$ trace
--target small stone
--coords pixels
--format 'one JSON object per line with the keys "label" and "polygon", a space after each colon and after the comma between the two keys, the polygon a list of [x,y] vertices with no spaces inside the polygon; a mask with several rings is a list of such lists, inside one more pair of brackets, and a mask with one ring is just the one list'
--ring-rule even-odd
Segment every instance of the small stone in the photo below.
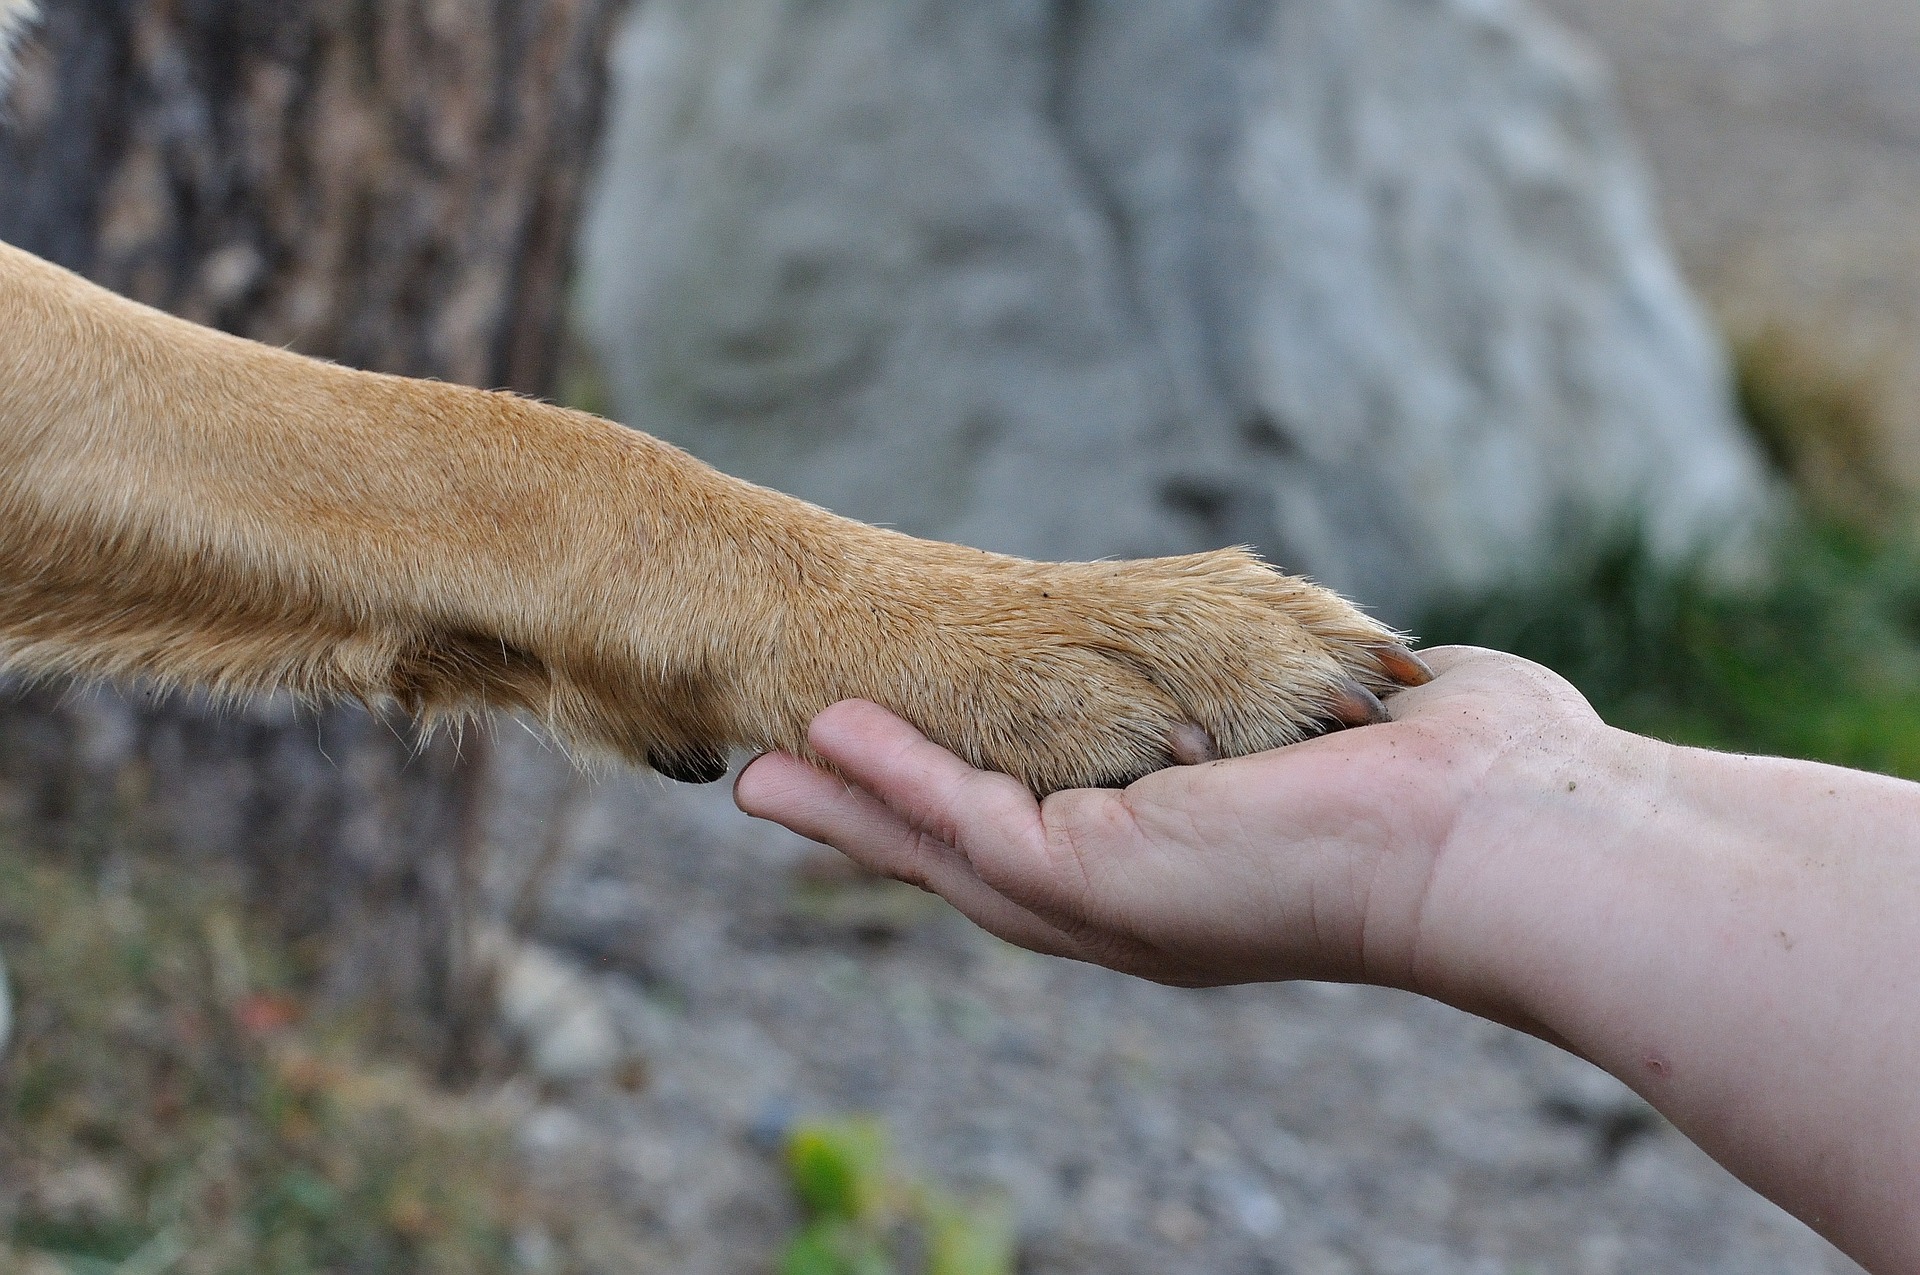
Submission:
{"label": "small stone", "polygon": [[532,944],[511,944],[498,962],[497,997],[501,1020],[520,1041],[531,1069],[543,1079],[556,1084],[574,1084],[611,1072],[623,1061],[623,1044],[608,1008],[584,973],[554,953]]}
{"label": "small stone", "polygon": [[1169,1243],[1181,1247],[1187,1247],[1199,1242],[1205,1236],[1208,1229],[1206,1219],[1197,1211],[1186,1203],[1171,1201],[1161,1205],[1153,1214],[1152,1225],[1154,1232]]}

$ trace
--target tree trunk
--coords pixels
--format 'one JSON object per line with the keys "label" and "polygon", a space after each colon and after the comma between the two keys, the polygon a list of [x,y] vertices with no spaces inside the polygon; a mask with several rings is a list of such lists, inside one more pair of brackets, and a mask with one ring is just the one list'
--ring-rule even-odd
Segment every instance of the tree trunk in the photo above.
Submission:
{"label": "tree trunk", "polygon": [[[0,237],[152,305],[243,335],[365,368],[542,394],[555,383],[574,228],[603,105],[605,52],[619,0],[306,0],[53,0],[26,50],[0,129]],[[344,708],[313,716],[276,703],[217,713],[199,702],[40,688],[16,691],[0,727],[0,763],[18,815],[36,836],[55,833],[104,854],[137,830],[190,854],[238,855],[276,913],[324,954],[317,965],[334,993],[378,996],[400,1022],[425,1016],[445,1043],[460,1044],[461,924],[484,791],[484,731],[422,741],[401,724]]]}

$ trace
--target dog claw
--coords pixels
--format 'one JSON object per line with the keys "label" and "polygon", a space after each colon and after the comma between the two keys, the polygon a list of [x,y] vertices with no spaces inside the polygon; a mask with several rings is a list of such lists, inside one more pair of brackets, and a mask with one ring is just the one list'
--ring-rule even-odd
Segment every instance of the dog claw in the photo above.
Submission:
{"label": "dog claw", "polygon": [[1372,648],[1367,652],[1387,677],[1404,687],[1416,687],[1432,681],[1435,675],[1430,667],[1414,652],[1396,644]]}
{"label": "dog claw", "polygon": [[1348,679],[1329,705],[1329,715],[1344,728],[1383,723],[1389,720],[1388,713],[1380,699],[1372,692],[1357,682]]}
{"label": "dog claw", "polygon": [[1193,723],[1186,723],[1174,728],[1169,742],[1171,754],[1178,765],[1194,765],[1218,759],[1219,753],[1215,742],[1205,729]]}

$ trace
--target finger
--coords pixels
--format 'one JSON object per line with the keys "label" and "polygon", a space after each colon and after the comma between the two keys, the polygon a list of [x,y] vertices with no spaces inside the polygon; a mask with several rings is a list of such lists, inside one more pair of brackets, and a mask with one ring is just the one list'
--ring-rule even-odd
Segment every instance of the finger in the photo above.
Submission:
{"label": "finger", "polygon": [[838,846],[824,834],[843,826],[833,809],[849,797],[847,782],[791,754],[775,752],[761,755],[742,769],[734,784],[734,800],[739,809],[751,816],[775,822],[800,835]]}
{"label": "finger", "polygon": [[736,783],[736,803],[748,814],[771,819],[801,835],[836,847],[870,871],[923,886],[934,858],[958,858],[956,851],[911,825],[877,799],[840,778],[787,754],[769,754],[751,764]]}
{"label": "finger", "polygon": [[1483,668],[1490,662],[1507,658],[1496,652],[1474,646],[1455,645],[1425,649],[1419,654],[1434,675],[1434,679],[1422,685],[1398,691],[1385,701],[1391,720],[1404,720],[1416,716],[1436,702],[1443,701],[1459,691],[1462,673],[1469,675],[1477,668]]}
{"label": "finger", "polygon": [[869,870],[937,893],[979,926],[1006,941],[1049,955],[1074,956],[1066,937],[1055,928],[982,882],[964,855],[922,829],[915,828],[877,798],[789,754],[768,754],[748,765],[735,784],[736,802],[745,813],[777,822],[800,835],[832,845]]}
{"label": "finger", "polygon": [[[808,738],[813,747],[912,827],[957,850],[975,875],[994,891],[1069,937],[1086,932],[1091,880],[1075,840],[1054,834],[1043,808],[1023,786],[1008,776],[976,770],[882,707],[858,700],[834,705],[815,719]],[[1104,790],[1082,790],[1051,795],[1044,810],[1120,806],[1117,794]],[[1083,812],[1069,827],[1091,826],[1099,821]]]}
{"label": "finger", "polygon": [[1044,839],[1039,805],[1021,784],[1009,776],[977,770],[880,706],[851,699],[830,707],[813,720],[808,739],[813,748],[913,827],[931,833],[947,845],[967,853],[971,844],[1038,843]]}
{"label": "finger", "polygon": [[1428,685],[1392,697],[1390,710],[1395,720],[1405,720],[1473,696],[1484,704],[1501,703],[1509,714],[1525,703],[1597,719],[1598,715],[1577,688],[1549,668],[1509,653],[1460,645],[1424,652],[1443,676]]}

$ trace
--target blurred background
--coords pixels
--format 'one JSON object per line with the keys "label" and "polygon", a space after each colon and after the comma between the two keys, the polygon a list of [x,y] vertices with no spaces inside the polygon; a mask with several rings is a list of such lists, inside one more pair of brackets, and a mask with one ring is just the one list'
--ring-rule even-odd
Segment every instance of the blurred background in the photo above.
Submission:
{"label": "blurred background", "polygon": [[[1811,756],[1920,778],[1920,331],[1920,42],[1920,10],[1891,0],[1192,0],[494,1],[50,0],[0,114],[0,237],[190,318],[355,365],[548,395],[666,436],[733,472],[902,529],[1040,557],[1123,556],[1247,543],[1422,635],[1514,649],[1565,672],[1619,725],[1708,746]],[[238,714],[130,691],[10,685],[0,717],[0,928],[14,1021],[0,1064],[0,1272],[1306,1272],[1846,1272],[1856,1268],[1721,1172],[1617,1083],[1542,1044],[1407,996],[1323,984],[1177,992],[1007,949],[916,891],[862,878],[828,852],[734,814],[724,794],[623,773],[586,778],[515,722],[420,742],[398,719],[267,703]]]}

